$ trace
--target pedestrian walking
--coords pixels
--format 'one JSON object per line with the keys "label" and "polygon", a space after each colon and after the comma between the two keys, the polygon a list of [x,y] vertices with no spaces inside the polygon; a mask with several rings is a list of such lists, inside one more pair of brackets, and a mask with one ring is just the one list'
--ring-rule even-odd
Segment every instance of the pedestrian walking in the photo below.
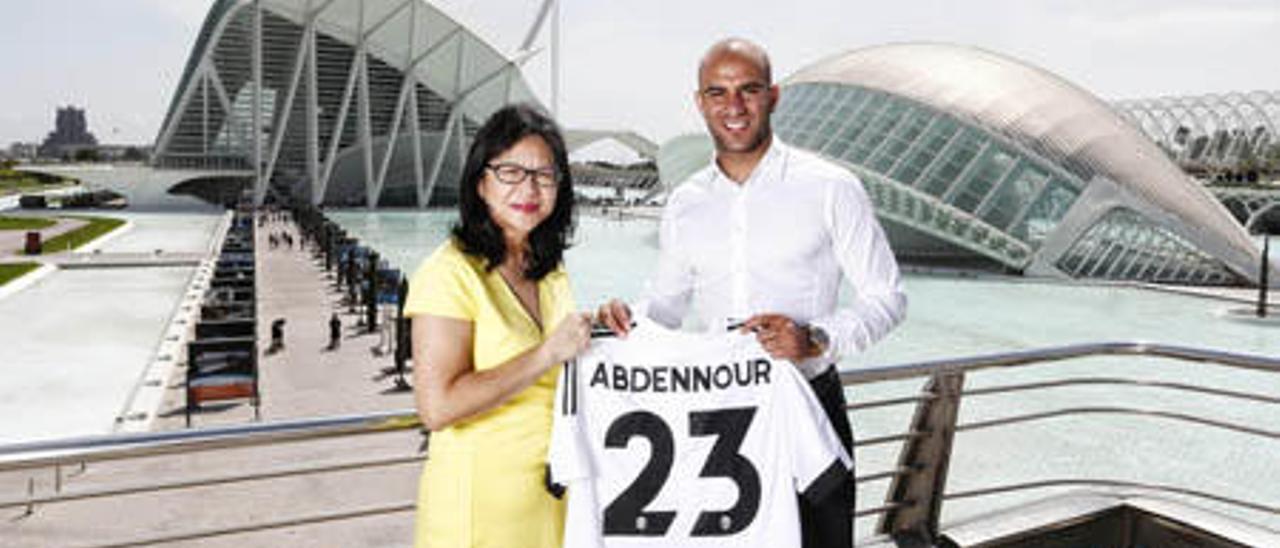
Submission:
{"label": "pedestrian walking", "polygon": [[285,319],[279,318],[272,321],[270,329],[271,339],[270,346],[268,347],[267,354],[273,354],[284,349],[284,340],[283,342]]}
{"label": "pedestrian walking", "polygon": [[332,313],[328,322],[329,330],[329,343],[328,350],[332,351],[338,349],[340,345],[341,323],[336,313]]}

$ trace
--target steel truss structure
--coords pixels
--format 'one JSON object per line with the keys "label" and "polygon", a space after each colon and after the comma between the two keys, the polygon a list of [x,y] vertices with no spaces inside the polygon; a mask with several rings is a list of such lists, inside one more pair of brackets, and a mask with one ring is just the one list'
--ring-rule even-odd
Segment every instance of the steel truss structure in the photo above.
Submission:
{"label": "steel truss structure", "polygon": [[1280,91],[1254,91],[1192,96],[1166,97],[1117,101],[1113,105],[1120,114],[1137,127],[1181,165],[1196,164],[1228,168],[1237,166],[1242,160],[1261,157],[1280,147]]}
{"label": "steel truss structure", "polygon": [[640,200],[646,202],[658,199],[667,189],[662,183],[655,162],[659,147],[647,138],[632,131],[571,130],[565,130],[566,147],[573,152],[603,141],[611,142],[635,153],[642,162],[628,166],[613,166],[596,162],[575,162],[570,165],[575,187],[606,187],[614,189],[616,197],[622,198],[624,189],[646,191]]}
{"label": "steel truss structure", "polygon": [[1280,213],[1280,190],[1240,187],[1220,186],[1211,188],[1211,191],[1241,223],[1248,230],[1253,231],[1258,228],[1259,223],[1266,217]]}
{"label": "steel truss structure", "polygon": [[158,168],[245,169],[252,173],[254,199],[261,204],[272,184],[291,188],[314,204],[421,207],[455,197],[456,183],[468,142],[479,123],[501,106],[514,102],[538,103],[518,67],[528,53],[510,59],[425,0],[217,0],[207,16],[156,141],[154,160]]}

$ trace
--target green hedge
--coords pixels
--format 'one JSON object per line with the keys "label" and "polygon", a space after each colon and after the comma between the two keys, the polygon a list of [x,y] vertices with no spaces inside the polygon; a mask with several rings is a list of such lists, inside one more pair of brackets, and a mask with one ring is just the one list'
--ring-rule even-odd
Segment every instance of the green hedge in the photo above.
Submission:
{"label": "green hedge", "polygon": [[102,217],[68,216],[69,219],[80,219],[88,222],[88,224],[80,228],[49,239],[43,242],[43,249],[45,254],[65,251],[69,249],[76,249],[113,230],[123,225],[125,221],[119,219]]}
{"label": "green hedge", "polygon": [[39,263],[29,262],[22,262],[20,263],[0,263],[0,287],[15,279],[40,267]]}
{"label": "green hedge", "polygon": [[34,217],[12,217],[0,216],[0,231],[11,230],[38,230],[50,227],[55,225],[56,221],[51,219]]}
{"label": "green hedge", "polygon": [[27,192],[35,192],[71,186],[74,182],[51,176],[45,176],[0,168],[0,195],[4,195]]}

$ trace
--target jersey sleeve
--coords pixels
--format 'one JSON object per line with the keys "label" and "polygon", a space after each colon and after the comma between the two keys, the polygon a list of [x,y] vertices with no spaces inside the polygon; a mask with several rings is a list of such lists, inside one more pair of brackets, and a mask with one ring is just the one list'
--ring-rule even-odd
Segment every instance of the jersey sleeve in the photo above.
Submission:
{"label": "jersey sleeve", "polygon": [[481,290],[472,283],[472,274],[466,261],[447,243],[421,263],[411,279],[405,305],[405,316],[411,317],[421,314],[427,314],[465,320],[474,320],[477,312],[476,299]]}
{"label": "jersey sleeve", "polygon": [[788,366],[788,374],[781,376],[786,379],[779,387],[792,393],[777,398],[783,407],[781,415],[784,419],[789,437],[786,444],[790,452],[791,474],[795,481],[796,491],[812,502],[820,501],[849,481],[849,472],[853,466],[852,460],[844,448],[816,397],[798,371]]}
{"label": "jersey sleeve", "polygon": [[553,424],[548,454],[549,482],[552,486],[568,486],[573,481],[590,477],[590,462],[583,418],[579,413],[578,398],[578,367],[576,359],[563,364],[555,396]]}

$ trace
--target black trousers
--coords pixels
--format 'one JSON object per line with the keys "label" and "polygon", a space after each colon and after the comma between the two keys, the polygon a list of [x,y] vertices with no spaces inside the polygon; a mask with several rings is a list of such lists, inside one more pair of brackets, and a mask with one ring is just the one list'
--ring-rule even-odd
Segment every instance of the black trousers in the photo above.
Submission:
{"label": "black trousers", "polygon": [[[855,502],[855,490],[851,480],[843,488],[835,491],[824,500],[813,504],[799,496],[799,506],[804,548],[850,548],[853,544],[853,521],[852,514]],[[844,447],[852,454],[853,435],[845,407],[846,402],[837,369],[833,366],[818,376],[810,380],[811,387]]]}

